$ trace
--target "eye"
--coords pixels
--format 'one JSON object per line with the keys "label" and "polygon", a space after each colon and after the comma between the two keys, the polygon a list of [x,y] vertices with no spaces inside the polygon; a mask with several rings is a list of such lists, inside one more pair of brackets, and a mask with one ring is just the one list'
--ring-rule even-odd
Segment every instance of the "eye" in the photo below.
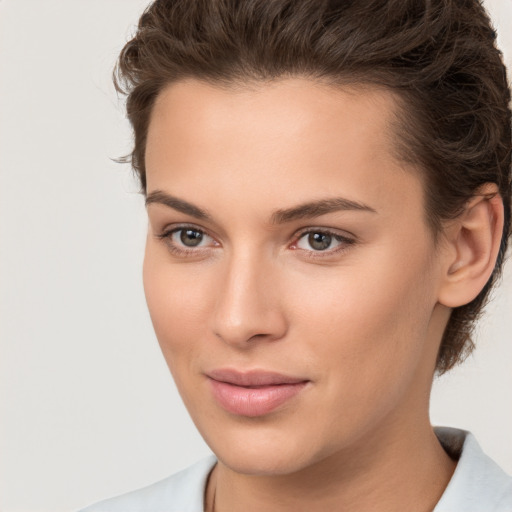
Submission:
{"label": "eye", "polygon": [[295,243],[292,248],[313,252],[335,252],[344,248],[354,243],[354,241],[346,237],[329,231],[317,230],[311,230],[301,234]]}
{"label": "eye", "polygon": [[201,231],[197,229],[187,228],[177,230],[173,231],[172,235],[172,239],[174,243],[180,243],[187,247],[195,247],[199,246],[209,237]]}
{"label": "eye", "polygon": [[198,255],[199,252],[203,253],[206,250],[219,246],[219,244],[214,238],[207,234],[202,230],[193,226],[182,226],[167,230],[160,234],[155,236],[164,241],[170,252],[178,256]]}
{"label": "eye", "polygon": [[329,249],[333,243],[337,241],[331,235],[327,233],[315,232],[311,232],[303,235],[298,241],[297,246],[302,249],[312,249],[316,251],[323,251]]}

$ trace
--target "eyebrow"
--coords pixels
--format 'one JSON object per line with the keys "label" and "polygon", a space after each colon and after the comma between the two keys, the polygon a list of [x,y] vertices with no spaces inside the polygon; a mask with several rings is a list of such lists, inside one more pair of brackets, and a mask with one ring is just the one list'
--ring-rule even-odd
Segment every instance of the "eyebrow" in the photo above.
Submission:
{"label": "eyebrow", "polygon": [[202,220],[211,220],[211,216],[204,210],[186,201],[179,199],[160,190],[156,190],[147,195],[145,202],[146,207],[150,204],[162,204],[187,215],[189,215]]}
{"label": "eyebrow", "polygon": [[271,223],[276,224],[285,223],[304,218],[311,218],[339,211],[359,211],[377,213],[375,209],[365,204],[347,199],[338,197],[339,198],[331,198],[323,199],[306,203],[287,209],[281,209],[274,212],[271,218]]}
{"label": "eyebrow", "polygon": [[[304,218],[312,218],[339,211],[360,211],[373,213],[377,213],[376,210],[366,204],[343,198],[328,198],[309,202],[286,209],[277,209],[271,216],[271,224],[281,224]],[[162,204],[175,210],[202,220],[212,220],[211,215],[206,211],[184,200],[175,197],[160,190],[156,190],[148,194],[145,201],[146,207],[150,204]]]}

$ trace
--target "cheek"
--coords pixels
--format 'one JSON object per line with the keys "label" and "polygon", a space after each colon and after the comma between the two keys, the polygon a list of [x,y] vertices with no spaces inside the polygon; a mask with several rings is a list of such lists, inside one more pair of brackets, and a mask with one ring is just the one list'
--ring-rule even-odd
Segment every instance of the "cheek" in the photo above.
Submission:
{"label": "cheek", "polygon": [[[300,325],[300,337],[307,344],[312,360],[317,362],[321,373],[323,364],[329,368],[327,374],[334,394],[339,390],[347,390],[362,403],[367,399],[374,401],[375,397],[396,386],[404,385],[413,375],[424,354],[430,318],[435,301],[425,262],[421,255],[414,265],[407,265],[405,261],[397,262],[395,257],[386,258],[383,253],[376,259],[330,270],[324,276],[316,274],[314,283],[305,278],[288,283],[296,287],[290,297],[301,297],[301,301],[295,303],[296,321],[291,323]],[[317,293],[303,293],[314,288]]]}
{"label": "cheek", "polygon": [[191,359],[191,355],[197,348],[198,342],[204,338],[204,327],[207,322],[207,315],[215,286],[211,279],[205,279],[204,272],[198,272],[189,266],[185,270],[183,264],[170,264],[167,255],[163,254],[160,248],[153,248],[148,241],[144,262],[143,271],[144,290],[149,311],[157,338],[166,361],[173,374],[175,369],[183,359]]}

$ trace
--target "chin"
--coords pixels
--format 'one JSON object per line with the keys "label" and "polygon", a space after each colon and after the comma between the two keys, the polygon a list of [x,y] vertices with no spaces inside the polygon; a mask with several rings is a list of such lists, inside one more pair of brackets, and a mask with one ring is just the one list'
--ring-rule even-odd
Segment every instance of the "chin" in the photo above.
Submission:
{"label": "chin", "polygon": [[316,462],[321,456],[315,457],[315,450],[310,440],[304,439],[296,432],[291,432],[287,429],[265,426],[259,424],[252,428],[231,429],[227,428],[218,431],[222,435],[205,436],[206,441],[221,463],[233,471],[241,474],[267,476],[288,475],[299,471]]}
{"label": "chin", "polygon": [[222,463],[231,470],[239,474],[258,476],[282,476],[296,473],[308,465],[302,460],[298,460],[296,454],[276,453],[275,449],[272,450],[255,452],[251,450],[249,453],[243,451],[236,453],[232,451],[225,454],[220,452],[217,457]]}

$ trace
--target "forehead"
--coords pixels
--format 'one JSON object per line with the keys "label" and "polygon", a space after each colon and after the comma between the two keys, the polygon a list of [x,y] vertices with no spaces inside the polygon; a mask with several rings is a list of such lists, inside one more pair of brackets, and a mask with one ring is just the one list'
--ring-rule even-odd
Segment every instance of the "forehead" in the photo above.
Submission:
{"label": "forehead", "polygon": [[153,110],[148,132],[146,159],[148,191],[166,188],[175,193],[202,200],[200,190],[214,191],[232,201],[253,196],[264,197],[278,208],[317,196],[340,195],[367,203],[371,200],[376,207],[396,194],[409,195],[408,187],[419,188],[417,173],[410,172],[395,156],[395,128],[398,100],[390,91],[368,87],[350,87],[330,86],[307,79],[293,78],[267,83],[258,83],[221,87],[194,80],[181,81],[166,87],[158,97]]}
{"label": "forehead", "polygon": [[393,126],[396,122],[399,103],[395,94],[389,90],[366,85],[336,86],[303,78],[289,78],[266,82],[253,82],[220,86],[193,79],[183,80],[167,86],[158,96],[153,109],[149,129],[149,150],[163,132],[179,131],[180,139],[191,138],[205,142],[226,144],[229,140],[239,145],[245,140],[248,146],[253,147],[259,142],[270,148],[272,138],[281,148],[302,138],[301,142],[311,142],[310,147],[323,141],[325,145],[348,145],[371,137],[373,141],[372,149],[391,152],[393,148]]}

